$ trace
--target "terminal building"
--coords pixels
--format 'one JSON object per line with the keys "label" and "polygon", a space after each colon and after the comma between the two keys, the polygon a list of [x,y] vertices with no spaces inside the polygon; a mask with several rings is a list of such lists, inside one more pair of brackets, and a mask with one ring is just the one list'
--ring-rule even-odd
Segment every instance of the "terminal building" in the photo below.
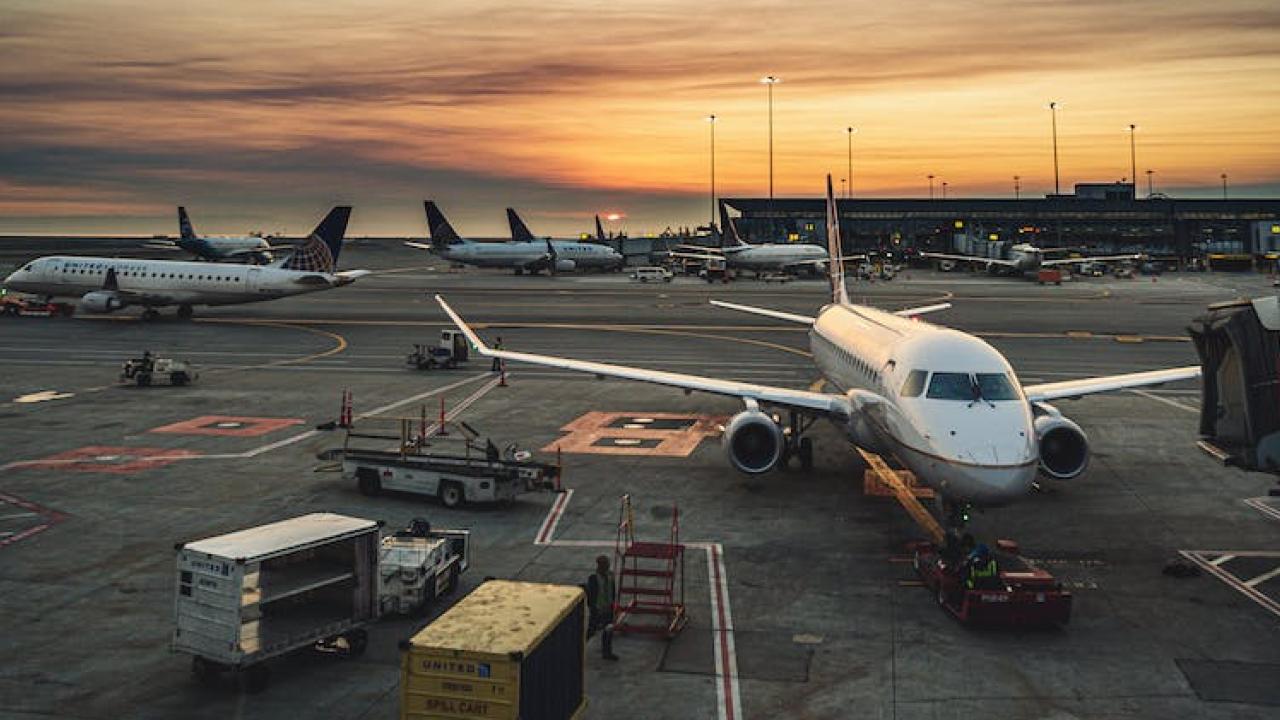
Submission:
{"label": "terminal building", "polygon": [[[1076,184],[1074,193],[1026,199],[840,199],[838,203],[845,252],[896,251],[909,255],[921,251],[954,252],[992,256],[993,252],[974,252],[975,243],[1028,243],[1045,248],[1066,247],[1093,254],[1144,253],[1154,258],[1182,261],[1198,258],[1217,264],[1273,263],[1280,255],[1280,199],[1176,199],[1157,194],[1149,198],[1137,199],[1132,183]],[[727,198],[723,200],[741,237],[748,242],[826,242],[825,204],[822,198]]]}

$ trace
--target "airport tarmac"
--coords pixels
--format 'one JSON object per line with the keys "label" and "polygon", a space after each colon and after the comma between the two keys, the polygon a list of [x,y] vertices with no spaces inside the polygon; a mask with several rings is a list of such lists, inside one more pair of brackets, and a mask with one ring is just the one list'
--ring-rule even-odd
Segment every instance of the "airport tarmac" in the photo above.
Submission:
{"label": "airport tarmac", "polygon": [[[0,455],[0,716],[95,718],[396,718],[400,642],[427,621],[392,617],[375,626],[367,654],[353,661],[300,655],[274,662],[271,687],[256,696],[194,682],[187,657],[170,653],[174,544],[323,509],[385,521],[390,529],[424,515],[436,526],[472,528],[476,551],[463,592],[487,576],[575,584],[585,582],[597,553],[612,553],[621,494],[633,495],[641,539],[664,540],[675,505],[686,543],[689,626],[671,643],[628,637],[614,640],[619,663],[601,662],[597,640],[588,647],[589,718],[1274,717],[1280,700],[1280,509],[1264,498],[1274,479],[1223,468],[1195,448],[1199,397],[1194,383],[1057,403],[1090,434],[1094,458],[1085,476],[1045,488],[1012,507],[975,514],[972,529],[983,538],[1012,537],[1076,593],[1072,622],[1061,631],[1006,632],[965,628],[946,616],[912,573],[905,544],[923,535],[891,500],[864,495],[861,462],[833,427],[816,425],[817,468],[749,477],[731,470],[714,436],[667,454],[564,454],[566,495],[528,494],[506,507],[447,510],[427,500],[362,496],[319,458],[343,437],[312,429],[337,415],[341,390],[352,390],[356,415],[416,416],[469,402],[457,416],[496,440],[534,450],[570,443],[565,426],[597,412],[630,418],[669,413],[716,419],[740,409],[731,399],[515,365],[506,388],[497,386],[481,358],[455,371],[415,372],[403,366],[412,342],[431,342],[447,324],[430,295],[440,291],[490,341],[500,334],[506,347],[804,388],[817,381],[803,330],[706,305],[711,297],[811,314],[826,298],[826,282],[639,285],[620,275],[521,277],[486,271],[451,272],[431,256],[395,243],[356,243],[341,257],[341,266],[379,271],[347,288],[261,304],[197,310],[196,320],[141,322],[134,310],[103,318],[0,319],[0,424],[6,437]],[[911,271],[891,282],[850,283],[853,298],[892,308],[949,300],[956,306],[929,319],[980,334],[1006,354],[1026,383],[1195,363],[1184,328],[1209,302],[1272,291],[1261,276],[1205,274],[1077,281],[1056,288],[982,276]],[[200,381],[185,388],[117,386],[120,363],[146,349],[199,363]],[[232,418],[243,434],[179,434],[155,429],[210,416]],[[1173,578],[1160,570],[1178,558],[1205,568],[1197,578]],[[23,260],[0,248],[0,264]]]}

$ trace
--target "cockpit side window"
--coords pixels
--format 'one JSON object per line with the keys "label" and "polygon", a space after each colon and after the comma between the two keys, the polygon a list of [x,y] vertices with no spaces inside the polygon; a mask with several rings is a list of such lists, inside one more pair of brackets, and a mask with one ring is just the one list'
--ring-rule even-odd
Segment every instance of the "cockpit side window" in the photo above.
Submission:
{"label": "cockpit side window", "polygon": [[970,401],[975,398],[973,383],[969,373],[950,372],[934,372],[931,377],[926,395],[930,399],[957,400]]}
{"label": "cockpit side window", "polygon": [[25,272],[32,272],[34,269],[35,265],[34,263],[30,263],[24,267],[23,270]]}
{"label": "cockpit side window", "polygon": [[923,370],[912,370],[903,385],[900,394],[903,397],[919,397],[924,390],[928,373]]}

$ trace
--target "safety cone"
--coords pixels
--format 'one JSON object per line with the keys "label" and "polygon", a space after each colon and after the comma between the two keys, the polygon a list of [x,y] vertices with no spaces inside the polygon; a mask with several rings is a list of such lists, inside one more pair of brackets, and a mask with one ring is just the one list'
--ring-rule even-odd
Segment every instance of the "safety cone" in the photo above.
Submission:
{"label": "safety cone", "polygon": [[500,359],[499,362],[500,372],[500,376],[499,380],[498,387],[507,387],[508,385],[506,379],[505,364],[505,360]]}
{"label": "safety cone", "polygon": [[439,423],[439,427],[436,435],[443,436],[449,435],[446,427],[446,416],[444,399],[443,396],[440,400]]}
{"label": "safety cone", "polygon": [[343,390],[340,411],[338,426],[344,428],[350,428],[352,425],[352,394],[350,390]]}

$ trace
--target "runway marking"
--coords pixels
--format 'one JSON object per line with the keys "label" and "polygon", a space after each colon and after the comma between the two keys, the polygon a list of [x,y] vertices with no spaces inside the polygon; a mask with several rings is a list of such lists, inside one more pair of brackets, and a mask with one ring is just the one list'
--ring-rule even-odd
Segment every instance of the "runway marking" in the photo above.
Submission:
{"label": "runway marking", "polygon": [[216,318],[197,318],[195,322],[205,323],[276,327],[298,330],[330,338],[335,341],[335,345],[327,350],[300,357],[277,360],[261,364],[215,370],[209,374],[301,364],[327,357],[343,352],[348,346],[347,340],[342,336],[333,332],[307,326],[297,323],[263,320],[227,320]]}
{"label": "runway marking", "polygon": [[571,488],[562,493],[559,493],[542,524],[534,540],[535,545],[548,545],[552,540],[561,518],[572,498],[574,492]]}
{"label": "runway marking", "polygon": [[12,462],[5,465],[3,469],[20,468],[35,468],[39,469],[60,468],[82,472],[99,472],[115,474],[129,474],[164,467],[177,460],[200,456],[196,452],[188,450],[146,447],[100,446],[85,446],[36,460]]}
{"label": "runway marking", "polygon": [[0,506],[7,505],[22,509],[27,512],[4,515],[1,519],[16,519],[26,517],[35,517],[39,519],[38,523],[20,530],[7,530],[0,533],[0,549],[26,539],[46,530],[69,517],[67,514],[45,507],[33,502],[0,492]]}
{"label": "runway marking", "polygon": [[[718,435],[726,417],[680,413],[646,413],[642,416],[637,414],[590,411],[561,427],[560,431],[570,433],[551,442],[541,449],[542,453],[559,451],[575,454],[633,455],[675,457],[688,457],[704,439]],[[636,420],[650,420],[648,424]]]}
{"label": "runway marking", "polygon": [[74,397],[75,393],[61,393],[55,390],[44,390],[12,398],[12,402],[16,404],[27,404],[43,402]]}
{"label": "runway marking", "polygon": [[1267,497],[1258,497],[1243,500],[1242,502],[1269,517],[1276,520],[1280,520],[1280,509],[1269,502],[1273,498]]}
{"label": "runway marking", "polygon": [[284,428],[304,423],[303,419],[291,418],[268,418],[240,416],[206,415],[185,421],[174,423],[151,429],[147,432],[187,435],[198,435],[244,437],[254,437],[264,435]]}
{"label": "runway marking", "polygon": [[1259,584],[1280,575],[1280,566],[1270,572],[1254,578],[1258,582],[1252,585],[1222,567],[1232,559],[1243,558],[1272,558],[1280,565],[1280,552],[1261,551],[1179,550],[1180,554],[1276,616],[1280,617],[1280,603],[1255,587]]}
{"label": "runway marking", "polygon": [[1129,389],[1127,392],[1145,397],[1152,400],[1192,413],[1199,414],[1200,409],[1139,389]]}

